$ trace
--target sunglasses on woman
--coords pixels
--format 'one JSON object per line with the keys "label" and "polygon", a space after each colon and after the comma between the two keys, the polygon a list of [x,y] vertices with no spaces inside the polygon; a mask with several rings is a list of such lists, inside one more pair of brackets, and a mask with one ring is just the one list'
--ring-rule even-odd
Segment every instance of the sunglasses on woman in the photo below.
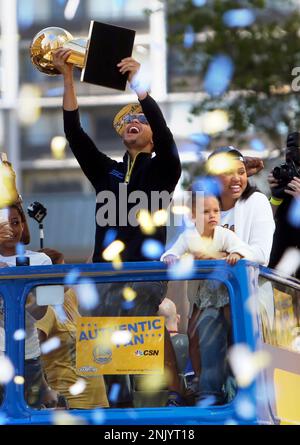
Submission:
{"label": "sunglasses on woman", "polygon": [[134,121],[134,120],[138,120],[141,124],[149,125],[149,123],[144,114],[128,114],[124,116],[123,121],[125,123],[130,123]]}

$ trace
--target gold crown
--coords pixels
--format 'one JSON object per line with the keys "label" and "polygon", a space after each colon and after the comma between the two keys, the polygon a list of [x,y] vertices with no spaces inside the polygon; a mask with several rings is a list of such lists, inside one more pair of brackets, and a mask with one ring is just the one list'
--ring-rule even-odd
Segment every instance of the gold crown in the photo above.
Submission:
{"label": "gold crown", "polygon": [[132,103],[123,107],[115,116],[113,122],[113,126],[117,133],[121,136],[122,136],[124,129],[125,125],[124,118],[127,114],[138,114],[143,113],[142,106],[138,103]]}

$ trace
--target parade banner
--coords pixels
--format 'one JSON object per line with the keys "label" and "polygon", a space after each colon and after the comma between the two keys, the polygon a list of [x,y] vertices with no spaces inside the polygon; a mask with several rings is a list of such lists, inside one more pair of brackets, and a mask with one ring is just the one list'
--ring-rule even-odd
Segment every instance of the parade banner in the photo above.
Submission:
{"label": "parade banner", "polygon": [[76,339],[76,366],[78,374],[84,376],[93,376],[109,374],[162,374],[164,367],[164,317],[82,317],[78,319]]}

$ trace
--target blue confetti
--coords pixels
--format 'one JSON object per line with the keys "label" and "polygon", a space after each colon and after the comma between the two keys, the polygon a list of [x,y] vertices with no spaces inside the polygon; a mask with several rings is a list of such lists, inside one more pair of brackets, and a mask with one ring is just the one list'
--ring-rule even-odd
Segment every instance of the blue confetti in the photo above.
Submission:
{"label": "blue confetti", "polygon": [[256,411],[256,407],[255,406],[251,399],[244,394],[238,394],[235,400],[234,401],[234,405],[235,411],[238,417],[242,419],[249,420],[255,418]]}
{"label": "blue confetti", "polygon": [[207,2],[207,0],[193,0],[193,5],[197,7],[201,7],[205,5]]}
{"label": "blue confetti", "polygon": [[288,220],[291,225],[297,228],[299,228],[300,226],[300,198],[294,198],[290,207],[288,214]]}
{"label": "blue confetti", "polygon": [[202,408],[206,408],[213,405],[216,401],[216,397],[212,395],[211,395],[202,400],[197,403],[197,406]]}
{"label": "blue confetti", "polygon": [[220,95],[224,93],[228,87],[231,81],[234,71],[234,66],[233,62],[229,56],[221,54],[215,57],[210,63],[204,79],[204,90],[212,96],[216,96]]}
{"label": "blue confetti", "polygon": [[93,411],[91,415],[93,423],[97,424],[99,425],[104,424],[106,416],[105,413],[106,412],[102,409],[97,409]]}
{"label": "blue confetti", "polygon": [[283,122],[279,122],[276,126],[276,128],[279,134],[284,135],[288,132],[288,128],[286,124]]}
{"label": "blue confetti", "polygon": [[192,186],[192,191],[195,192],[203,192],[208,195],[215,196],[220,196],[222,192],[223,187],[220,181],[217,177],[212,176],[209,176],[205,177],[197,177]]}
{"label": "blue confetti", "polygon": [[125,4],[124,6],[125,0],[115,0],[116,5],[118,9],[120,9],[124,8]]}
{"label": "blue confetti", "polygon": [[110,402],[114,403],[117,402],[119,395],[121,387],[120,384],[114,383],[113,385],[112,383],[111,389],[108,396]]}
{"label": "blue confetti", "polygon": [[73,268],[66,276],[64,280],[64,284],[68,285],[72,285],[77,283],[81,273],[79,269],[77,268]]}
{"label": "blue confetti", "polygon": [[167,272],[168,277],[172,280],[176,280],[183,279],[187,280],[193,278],[195,272],[193,267],[194,265],[194,261],[192,257],[188,256],[189,257],[184,257],[179,260],[178,262],[173,265],[169,266]]}
{"label": "blue confetti", "polygon": [[25,248],[23,243],[19,242],[18,244],[17,242],[16,249],[16,255],[19,256],[24,257],[25,252]]}
{"label": "blue confetti", "polygon": [[123,310],[129,310],[134,308],[135,304],[135,302],[133,301],[123,301],[121,305]]}
{"label": "blue confetti", "polygon": [[251,148],[256,151],[264,151],[265,149],[265,144],[260,139],[256,138],[250,142],[250,144]]}
{"label": "blue confetti", "polygon": [[195,133],[190,135],[190,139],[195,143],[201,148],[203,149],[207,147],[211,140],[211,137],[208,135],[204,133]]}
{"label": "blue confetti", "polygon": [[80,280],[79,285],[76,289],[80,306],[83,309],[88,311],[94,309],[100,304],[100,300],[96,285],[95,284],[90,278],[85,278]]}
{"label": "blue confetti", "polygon": [[103,246],[104,248],[108,247],[111,243],[115,241],[117,237],[117,231],[114,229],[110,229],[106,231],[105,236],[103,242]]}
{"label": "blue confetti", "polygon": [[164,246],[158,241],[154,239],[148,239],[146,240],[145,240],[141,248],[141,251],[144,256],[152,260],[157,259],[159,259],[162,254],[164,250]]}
{"label": "blue confetti", "polygon": [[226,12],[223,16],[223,21],[226,26],[231,27],[244,27],[252,25],[255,20],[255,14],[253,10],[245,8],[240,8],[242,9],[233,9]]}
{"label": "blue confetti", "polygon": [[8,419],[4,413],[0,413],[0,425],[5,425],[7,423]]}
{"label": "blue confetti", "polygon": [[195,37],[194,28],[190,25],[189,24],[186,28],[184,36],[184,47],[188,49],[192,47],[193,46],[195,41]]}

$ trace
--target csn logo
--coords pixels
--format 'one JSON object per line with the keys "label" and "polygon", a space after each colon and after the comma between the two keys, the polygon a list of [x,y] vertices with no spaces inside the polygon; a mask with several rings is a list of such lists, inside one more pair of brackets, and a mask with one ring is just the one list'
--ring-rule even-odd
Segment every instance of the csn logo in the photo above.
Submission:
{"label": "csn logo", "polygon": [[146,350],[144,351],[139,350],[135,351],[135,356],[139,357],[146,356],[158,356],[159,354],[159,350]]}

